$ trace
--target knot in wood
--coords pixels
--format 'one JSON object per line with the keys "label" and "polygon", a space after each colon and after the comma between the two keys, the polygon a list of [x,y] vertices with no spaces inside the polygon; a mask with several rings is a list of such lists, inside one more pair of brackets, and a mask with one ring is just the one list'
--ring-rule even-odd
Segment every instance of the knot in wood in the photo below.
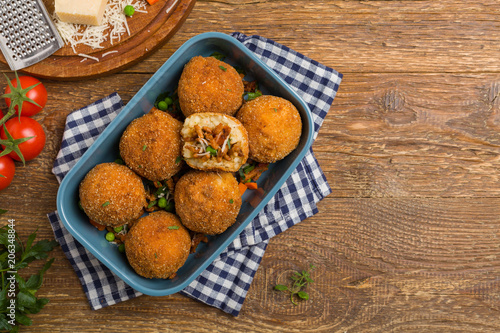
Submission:
{"label": "knot in wood", "polygon": [[395,89],[391,89],[386,92],[382,97],[380,101],[382,111],[385,121],[392,125],[402,125],[409,124],[416,120],[416,116],[415,112],[408,108],[404,94]]}

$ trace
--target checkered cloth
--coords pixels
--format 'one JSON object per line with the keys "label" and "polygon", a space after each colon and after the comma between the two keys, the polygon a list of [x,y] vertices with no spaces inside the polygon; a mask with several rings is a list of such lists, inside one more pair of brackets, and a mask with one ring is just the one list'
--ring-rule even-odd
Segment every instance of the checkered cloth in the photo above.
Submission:
{"label": "checkered cloth", "polygon": [[[206,270],[184,289],[181,293],[236,316],[238,315],[256,271],[265,252],[269,239],[318,212],[316,203],[332,192],[311,149],[285,183],[264,208],[234,241],[220,255]],[[258,36],[249,36],[234,32],[231,36],[237,39],[284,79],[305,101],[311,110],[314,122],[315,138],[335,96],[342,78],[340,73],[271,40]],[[62,224],[56,212],[48,214],[55,236],[78,276],[92,308],[94,310],[142,295],[116,276],[72,237]],[[61,149],[54,164],[53,172],[60,181],[105,128],[124,107],[118,94],[114,93],[109,96],[86,107],[72,113],[68,116]]]}

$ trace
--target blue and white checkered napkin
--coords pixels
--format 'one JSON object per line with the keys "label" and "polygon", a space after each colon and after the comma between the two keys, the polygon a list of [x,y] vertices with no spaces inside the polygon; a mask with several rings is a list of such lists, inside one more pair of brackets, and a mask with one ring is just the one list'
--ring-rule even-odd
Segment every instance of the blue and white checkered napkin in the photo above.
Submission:
{"label": "blue and white checkered napkin", "polygon": [[[311,149],[304,158],[283,186],[252,222],[208,268],[186,288],[181,293],[236,316],[238,315],[251,283],[266,249],[269,239],[318,212],[316,204],[331,192],[325,177],[316,160]],[[271,40],[258,36],[247,36],[238,32],[231,35],[253,52],[284,79],[305,101],[311,109],[314,122],[315,138],[335,96],[342,78],[340,73]],[[56,211],[48,215],[56,237],[78,276],[92,308],[94,310],[142,295],[116,276],[72,237],[62,224]],[[60,181],[105,128],[121,110],[123,105],[119,95],[115,93],[82,109],[75,111],[68,116],[61,149],[54,164],[53,172]]]}

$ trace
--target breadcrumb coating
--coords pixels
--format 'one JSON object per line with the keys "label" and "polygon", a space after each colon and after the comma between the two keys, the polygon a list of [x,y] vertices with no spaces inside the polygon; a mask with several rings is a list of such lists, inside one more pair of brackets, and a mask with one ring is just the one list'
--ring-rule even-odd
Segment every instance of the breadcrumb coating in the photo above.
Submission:
{"label": "breadcrumb coating", "polygon": [[248,133],[249,145],[249,158],[261,163],[272,163],[284,158],[298,146],[302,131],[302,123],[300,115],[298,111],[292,103],[285,99],[279,97],[267,95],[263,95],[244,104],[238,112],[236,116],[246,129]]}
{"label": "breadcrumb coating", "polygon": [[132,121],[128,126],[121,137],[119,147],[121,155],[126,165],[139,175],[152,181],[161,181],[171,177],[181,170],[183,163],[180,158],[182,145],[180,131],[182,127],[182,123],[165,112],[154,108],[151,111],[143,116]]}
{"label": "breadcrumb coating", "polygon": [[207,57],[195,56],[185,66],[180,78],[178,88],[179,103],[183,113],[187,118],[190,114],[205,112],[217,112],[230,115],[234,115],[242,104],[243,100],[244,87],[242,78],[232,66],[213,57]]}
{"label": "breadcrumb coating", "polygon": [[238,183],[233,175],[227,172],[213,172],[191,171],[180,178],[176,185],[174,196],[176,211],[180,218],[184,226],[193,231],[200,233],[212,235],[220,234],[235,223],[238,214],[242,204],[242,201],[238,186]]}
{"label": "breadcrumb coating", "polygon": [[178,217],[174,214],[163,211],[157,211],[139,219],[130,230],[125,239],[125,250],[128,261],[137,274],[147,278],[158,278],[165,279],[173,277],[177,271],[185,262],[189,256],[191,244],[191,239],[188,231],[181,223]]}
{"label": "breadcrumb coating", "polygon": [[146,193],[141,178],[128,168],[128,167],[114,163],[102,163],[90,170],[80,184],[79,191],[81,206],[89,218],[98,223],[104,225],[114,227],[133,222],[143,214],[143,209],[146,204]]}

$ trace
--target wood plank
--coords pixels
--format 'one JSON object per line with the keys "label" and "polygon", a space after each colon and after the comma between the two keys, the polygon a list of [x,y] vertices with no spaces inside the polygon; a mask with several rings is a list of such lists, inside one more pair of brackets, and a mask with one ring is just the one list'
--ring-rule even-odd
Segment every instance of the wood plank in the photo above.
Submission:
{"label": "wood plank", "polygon": [[[412,72],[425,73],[448,72],[457,73],[480,72],[499,73],[500,67],[497,58],[500,39],[500,5],[494,1],[468,1],[466,5],[460,1],[311,1],[306,4],[302,1],[287,1],[285,5],[279,1],[206,1],[200,0],[187,21],[187,27],[181,28],[178,34],[163,48],[130,70],[140,72],[159,67],[184,41],[208,29],[228,33],[238,30],[248,35],[257,34],[273,39],[343,73],[393,73]],[[237,20],[237,16],[252,16],[251,25],[246,19]],[[253,15],[249,13],[266,13],[266,15]]]}
{"label": "wood plank", "polygon": [[390,197],[418,196],[423,197],[448,196],[474,197],[499,195],[498,178],[500,151],[500,77],[495,74],[465,75],[449,74],[358,74],[345,76],[336,99],[324,123],[314,147],[315,152],[327,174],[335,196]]}
{"label": "wood plank", "polygon": [[[11,210],[0,219],[14,218],[20,235],[26,237],[37,228],[40,238],[52,239],[53,235],[45,214],[55,209],[57,182],[50,171],[61,140],[66,114],[115,91],[127,102],[172,53],[189,38],[206,31],[241,32],[269,37],[344,73],[344,78],[339,92],[314,145],[314,151],[334,192],[318,205],[320,213],[272,239],[238,318],[178,294],[164,297],[144,296],[97,311],[91,311],[78,279],[60,248],[51,253],[56,259],[39,294],[52,300],[40,313],[32,316],[34,323],[26,332],[100,332],[105,327],[108,332],[159,332],[170,331],[203,332],[500,332],[500,282],[500,207],[499,171],[500,161],[500,78],[499,49],[500,5],[497,0],[388,1],[210,0],[199,0],[186,23],[165,46],[128,70],[102,78],[69,83],[44,80],[50,95],[47,107],[36,119],[41,121],[48,134],[47,146],[41,156],[22,167],[19,163],[14,184],[0,193],[0,206]],[[311,300],[294,307],[285,294],[272,290],[274,283],[285,283],[291,271],[305,269],[310,262],[316,265],[309,290]],[[7,66],[0,64],[0,71],[8,72]]]}
{"label": "wood plank", "polygon": [[[497,277],[500,272],[500,247],[498,241],[500,229],[500,198],[471,199],[466,206],[460,198],[441,199],[327,198],[320,205],[320,213],[272,239],[261,266],[257,273],[242,311],[237,320],[226,314],[177,294],[164,297],[144,296],[97,311],[90,311],[82,294],[76,276],[58,248],[55,254],[57,258],[40,293],[52,300],[42,313],[33,316],[35,324],[39,321],[44,323],[33,327],[33,332],[65,330],[70,327],[74,331],[91,331],[85,326],[99,327],[106,326],[109,332],[120,332],[124,326],[131,332],[160,331],[164,328],[184,328],[188,332],[211,332],[216,326],[220,332],[232,332],[247,328],[252,332],[298,332],[306,330],[318,332],[370,332],[376,329],[411,331],[418,329],[430,332],[445,328],[458,329],[470,332],[491,332],[500,329],[498,297],[500,288]],[[271,290],[276,283],[285,283],[292,271],[306,268],[311,262],[317,267],[312,276],[315,282],[308,289],[312,300],[293,306],[286,294]],[[145,316],[155,316],[154,322],[143,322]],[[106,325],[110,318],[121,325]],[[58,316],[64,307],[65,317]],[[490,310],[478,311],[486,305]],[[70,322],[62,318],[73,318]]]}

